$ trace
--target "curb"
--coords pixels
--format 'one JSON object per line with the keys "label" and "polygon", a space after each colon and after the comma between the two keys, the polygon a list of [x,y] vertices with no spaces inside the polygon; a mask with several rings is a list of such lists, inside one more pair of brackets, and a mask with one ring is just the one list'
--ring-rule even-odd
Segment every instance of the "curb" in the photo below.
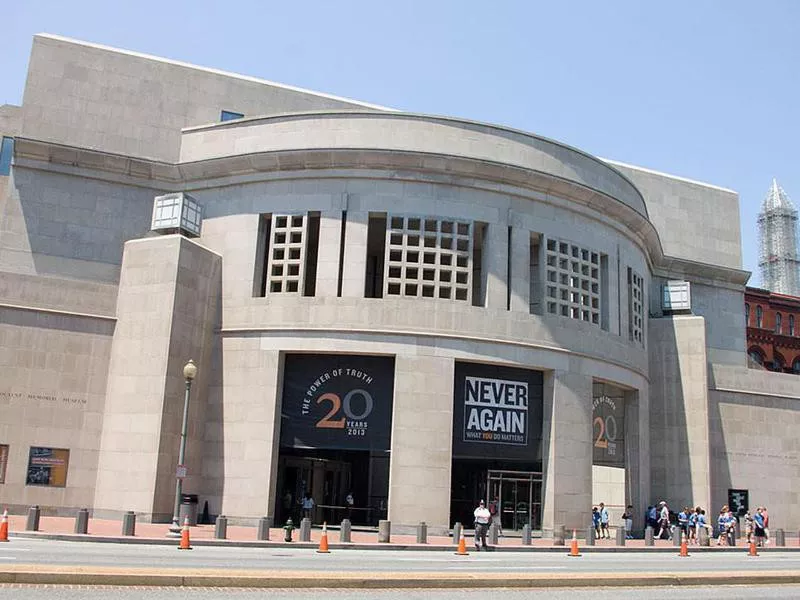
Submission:
{"label": "curb", "polygon": [[[35,532],[9,532],[9,538],[54,540],[58,541],[146,545],[177,546],[179,540],[175,538],[162,538],[106,536],[87,534],[55,534]],[[332,550],[420,551],[453,551],[458,545],[440,544],[353,543],[331,542],[328,547]],[[215,539],[191,539],[192,546],[260,548],[289,548],[318,549],[318,542],[298,542]],[[635,547],[624,546],[579,546],[582,553],[678,553],[678,548],[671,546]],[[490,551],[498,552],[569,553],[567,546],[519,546],[493,546]],[[747,547],[716,547],[690,546],[690,552],[710,553],[747,553]],[[800,546],[780,546],[758,547],[758,553],[787,552],[800,552]]]}
{"label": "curb", "polygon": [[271,588],[394,589],[424,588],[428,589],[485,588],[570,588],[679,586],[800,584],[800,571],[788,572],[721,573],[716,572],[672,573],[631,577],[627,574],[616,576],[605,573],[587,573],[573,574],[569,577],[550,575],[522,575],[499,573],[469,575],[462,573],[456,575],[444,573],[421,574],[377,573],[342,573],[333,577],[330,573],[293,573],[269,574],[261,572],[230,574],[193,571],[164,572],[141,570],[87,570],[64,572],[43,572],[32,566],[21,566],[16,569],[0,569],[0,584],[94,585],[127,586]]}

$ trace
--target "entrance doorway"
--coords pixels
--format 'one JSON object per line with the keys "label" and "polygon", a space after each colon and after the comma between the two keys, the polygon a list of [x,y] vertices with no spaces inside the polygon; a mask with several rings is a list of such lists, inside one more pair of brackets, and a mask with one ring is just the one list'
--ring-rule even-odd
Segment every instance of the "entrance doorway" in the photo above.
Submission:
{"label": "entrance doorway", "polygon": [[541,528],[541,508],[542,474],[536,472],[489,470],[487,474],[487,489],[490,503],[496,501],[501,521],[502,530],[521,530],[526,524],[530,526],[531,530],[537,530]]}

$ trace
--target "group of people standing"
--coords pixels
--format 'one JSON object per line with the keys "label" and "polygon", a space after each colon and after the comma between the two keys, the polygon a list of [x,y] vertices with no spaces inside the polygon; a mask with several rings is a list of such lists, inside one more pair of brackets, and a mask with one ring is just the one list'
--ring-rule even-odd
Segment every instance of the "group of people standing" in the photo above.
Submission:
{"label": "group of people standing", "polygon": [[[715,524],[710,523],[706,516],[706,512],[700,505],[694,508],[684,507],[677,515],[677,523],[673,526],[670,510],[665,501],[661,501],[657,506],[649,506],[645,518],[647,526],[658,532],[654,538],[659,539],[665,535],[671,540],[674,533],[684,535],[688,543],[699,543],[700,530],[704,529],[711,538],[716,532],[717,546],[734,545],[738,526],[738,519],[726,504],[720,510]],[[762,506],[752,515],[748,512],[744,513],[745,527],[745,537],[748,544],[753,541],[760,546],[768,543],[769,535],[769,518],[766,508]]]}

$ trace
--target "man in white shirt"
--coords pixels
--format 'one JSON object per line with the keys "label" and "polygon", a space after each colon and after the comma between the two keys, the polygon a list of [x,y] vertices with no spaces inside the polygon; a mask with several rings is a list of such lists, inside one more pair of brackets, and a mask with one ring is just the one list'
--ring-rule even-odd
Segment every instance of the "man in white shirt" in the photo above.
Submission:
{"label": "man in white shirt", "polygon": [[489,522],[491,518],[491,513],[485,506],[484,500],[480,500],[479,506],[474,510],[475,526],[475,548],[479,551],[482,547],[485,551],[487,548],[486,536]]}

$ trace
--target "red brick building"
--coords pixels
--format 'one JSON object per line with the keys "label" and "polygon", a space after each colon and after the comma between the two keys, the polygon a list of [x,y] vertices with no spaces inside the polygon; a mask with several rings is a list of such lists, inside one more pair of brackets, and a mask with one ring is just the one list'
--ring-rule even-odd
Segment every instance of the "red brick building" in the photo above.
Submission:
{"label": "red brick building", "polygon": [[800,298],[771,292],[763,289],[748,287],[745,294],[745,311],[747,330],[748,364],[752,367],[760,367],[768,370],[800,374]]}

